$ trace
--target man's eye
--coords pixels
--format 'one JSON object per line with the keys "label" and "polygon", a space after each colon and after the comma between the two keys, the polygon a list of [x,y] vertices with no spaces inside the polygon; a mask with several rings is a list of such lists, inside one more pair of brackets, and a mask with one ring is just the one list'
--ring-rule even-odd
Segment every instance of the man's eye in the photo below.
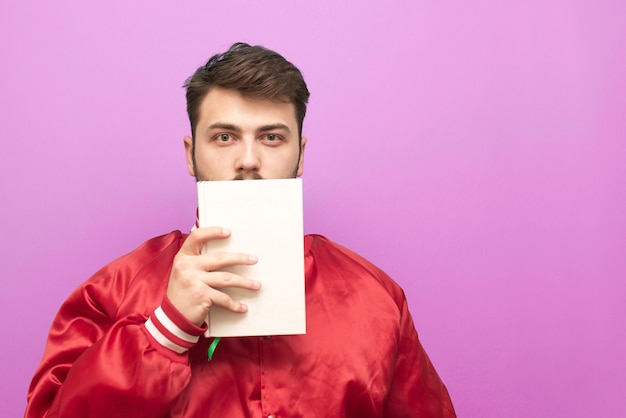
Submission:
{"label": "man's eye", "polygon": [[266,137],[267,140],[270,141],[274,141],[278,139],[276,135],[274,134],[267,134]]}
{"label": "man's eye", "polygon": [[221,142],[226,142],[230,140],[230,136],[231,135],[223,133],[225,134],[221,134],[218,136],[218,140]]}

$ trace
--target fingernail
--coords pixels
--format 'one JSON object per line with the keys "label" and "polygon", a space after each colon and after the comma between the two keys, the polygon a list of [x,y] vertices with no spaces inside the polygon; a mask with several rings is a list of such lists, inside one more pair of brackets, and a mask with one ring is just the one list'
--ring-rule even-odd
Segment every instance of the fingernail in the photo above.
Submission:
{"label": "fingernail", "polygon": [[243,304],[241,304],[241,312],[247,312],[248,308],[247,305]]}
{"label": "fingernail", "polygon": [[249,255],[249,261],[252,263],[256,263],[258,261],[258,257],[254,255]]}
{"label": "fingernail", "polygon": [[230,234],[230,230],[226,228],[222,228],[222,234],[224,235],[228,235]]}
{"label": "fingernail", "polygon": [[256,289],[260,289],[262,285],[259,281],[253,281],[253,284]]}

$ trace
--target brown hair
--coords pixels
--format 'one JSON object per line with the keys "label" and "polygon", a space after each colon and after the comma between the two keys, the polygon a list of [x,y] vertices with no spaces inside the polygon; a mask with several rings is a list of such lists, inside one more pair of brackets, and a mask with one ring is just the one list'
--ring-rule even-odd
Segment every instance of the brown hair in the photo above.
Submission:
{"label": "brown hair", "polygon": [[213,87],[237,90],[245,96],[279,101],[294,104],[300,137],[301,139],[303,122],[306,112],[306,106],[310,94],[300,71],[292,64],[279,54],[260,46],[251,46],[245,43],[235,43],[226,52],[212,56],[205,65],[197,69],[193,75],[186,80],[183,86],[186,90],[187,110],[191,126],[192,136],[195,143],[195,130],[199,117],[199,110],[201,102]]}

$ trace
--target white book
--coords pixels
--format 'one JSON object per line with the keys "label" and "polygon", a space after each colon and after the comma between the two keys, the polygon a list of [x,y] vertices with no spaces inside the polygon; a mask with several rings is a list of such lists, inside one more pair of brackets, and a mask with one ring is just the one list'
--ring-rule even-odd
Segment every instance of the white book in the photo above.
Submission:
{"label": "white book", "polygon": [[227,251],[251,254],[259,258],[255,265],[236,266],[223,269],[250,279],[258,280],[263,286],[257,291],[238,288],[227,288],[221,289],[235,300],[247,304],[247,313],[234,313],[217,306],[211,306],[207,320],[208,328],[206,335],[216,337],[285,335],[306,333],[302,183],[301,179],[277,179],[272,180],[214,181],[198,182],[198,218],[200,227],[217,226],[228,228],[232,236],[223,240],[212,240],[205,245],[204,251]]}

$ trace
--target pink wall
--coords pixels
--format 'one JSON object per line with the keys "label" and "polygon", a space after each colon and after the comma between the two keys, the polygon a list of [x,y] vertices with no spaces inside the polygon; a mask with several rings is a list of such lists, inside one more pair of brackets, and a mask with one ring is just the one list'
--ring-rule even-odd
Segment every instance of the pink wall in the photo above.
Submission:
{"label": "pink wall", "polygon": [[309,139],[305,169],[306,230],[322,233],[370,258],[403,285],[425,346],[449,388],[460,417],[626,417],[626,163],[626,4],[622,1],[397,1],[384,6],[375,1],[247,2],[154,1],[116,2],[5,1],[0,8],[0,119],[1,155],[0,317],[3,332],[0,412],[5,416],[22,415],[28,382],[39,360],[52,317],[69,292],[102,265],[154,235],[174,229],[187,229],[194,219],[194,183],[185,170],[182,138],[188,131],[181,83],[206,58],[239,39],[277,49],[302,68],[313,94],[304,130]]}

